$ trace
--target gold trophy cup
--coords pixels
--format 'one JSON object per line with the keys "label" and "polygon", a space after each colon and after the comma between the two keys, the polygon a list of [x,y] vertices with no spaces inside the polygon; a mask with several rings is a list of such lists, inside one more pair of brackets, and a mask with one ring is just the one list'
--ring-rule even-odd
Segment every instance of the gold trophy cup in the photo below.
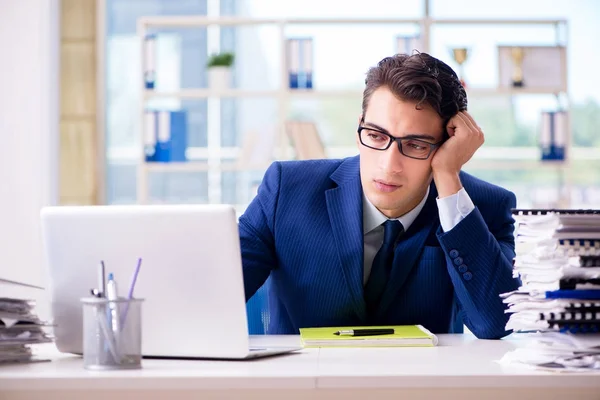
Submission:
{"label": "gold trophy cup", "polygon": [[523,69],[524,49],[521,47],[511,47],[511,56],[513,61],[514,67],[512,77],[512,83],[513,87],[524,87],[523,74]]}
{"label": "gold trophy cup", "polygon": [[464,78],[464,69],[463,65],[466,61],[468,57],[468,49],[466,48],[454,48],[452,49],[453,53],[453,57],[459,66],[459,78],[461,83],[465,88],[466,84]]}

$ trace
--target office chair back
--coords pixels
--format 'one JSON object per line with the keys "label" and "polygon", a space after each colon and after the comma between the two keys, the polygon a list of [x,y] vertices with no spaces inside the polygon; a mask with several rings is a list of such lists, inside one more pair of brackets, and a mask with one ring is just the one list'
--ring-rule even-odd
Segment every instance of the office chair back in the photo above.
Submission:
{"label": "office chair back", "polygon": [[250,335],[257,335],[266,334],[269,322],[269,318],[270,316],[268,306],[268,287],[270,284],[270,279],[268,279],[247,302],[247,309],[248,329]]}

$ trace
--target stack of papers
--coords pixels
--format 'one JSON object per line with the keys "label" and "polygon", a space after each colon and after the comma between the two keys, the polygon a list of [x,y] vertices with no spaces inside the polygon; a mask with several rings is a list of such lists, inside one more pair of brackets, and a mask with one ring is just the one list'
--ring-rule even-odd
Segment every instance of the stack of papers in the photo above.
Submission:
{"label": "stack of papers", "polygon": [[51,342],[52,338],[44,331],[49,325],[39,320],[34,310],[35,306],[35,301],[10,298],[0,298],[0,364],[11,363],[18,363],[38,361],[43,361],[35,358],[30,345]]}
{"label": "stack of papers", "polygon": [[[513,275],[521,280],[522,284],[517,291],[501,294],[503,302],[508,305],[507,312],[511,314],[505,329],[523,333],[535,333],[537,338],[552,337],[552,344],[559,339],[565,341],[560,349],[556,344],[549,346],[547,341],[537,347],[525,350],[521,349],[511,354],[511,360],[534,365],[543,364],[543,368],[553,368],[571,370],[578,368],[600,368],[600,210],[514,210],[513,215],[517,224],[515,232],[516,255],[513,265]],[[573,338],[585,337],[587,347],[575,346]],[[562,355],[568,358],[564,363],[559,360]],[[574,349],[581,352],[583,347],[584,353],[573,354]],[[542,356],[545,361],[539,361]]]}
{"label": "stack of papers", "polygon": [[516,365],[531,369],[544,370],[555,372],[581,372],[600,371],[600,336],[596,334],[583,335],[567,334],[555,332],[525,333],[533,340],[526,346],[507,353],[497,362],[511,367]]}
{"label": "stack of papers", "polygon": [[[304,347],[429,347],[437,345],[438,339],[436,336],[421,325],[408,325],[404,326],[335,327],[311,328],[300,328],[301,341]],[[367,336],[352,336],[336,335],[336,332],[366,329],[393,329],[394,333],[390,334]]]}

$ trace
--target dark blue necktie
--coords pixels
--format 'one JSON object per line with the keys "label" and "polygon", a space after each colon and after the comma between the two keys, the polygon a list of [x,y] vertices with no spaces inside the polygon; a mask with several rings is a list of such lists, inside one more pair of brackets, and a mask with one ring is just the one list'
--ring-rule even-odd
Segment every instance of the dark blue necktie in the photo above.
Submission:
{"label": "dark blue necktie", "polygon": [[403,231],[403,226],[398,220],[387,220],[384,224],[384,239],[381,247],[374,258],[370,274],[364,289],[364,296],[368,312],[372,314],[377,307],[384,290],[387,283],[393,260],[394,248],[395,243],[398,237]]}

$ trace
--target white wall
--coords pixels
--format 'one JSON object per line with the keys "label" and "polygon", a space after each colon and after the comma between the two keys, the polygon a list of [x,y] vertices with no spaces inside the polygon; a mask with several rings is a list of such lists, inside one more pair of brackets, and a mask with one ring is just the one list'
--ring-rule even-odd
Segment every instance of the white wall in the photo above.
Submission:
{"label": "white wall", "polygon": [[[2,0],[0,4],[0,230],[0,278],[8,279],[40,286],[44,285],[43,261],[40,236],[39,209],[45,205],[56,204],[58,187],[59,87],[59,30],[60,0]],[[0,295],[7,295],[40,298],[41,291],[33,289],[22,289],[0,283]]]}

